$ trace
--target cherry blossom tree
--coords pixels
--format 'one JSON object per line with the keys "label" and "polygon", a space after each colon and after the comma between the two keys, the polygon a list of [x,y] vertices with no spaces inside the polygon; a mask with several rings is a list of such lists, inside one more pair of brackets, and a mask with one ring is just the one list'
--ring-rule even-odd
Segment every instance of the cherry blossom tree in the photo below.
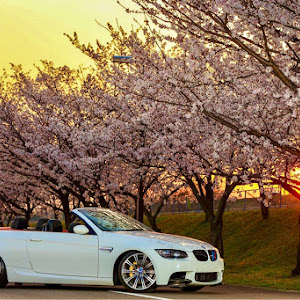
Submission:
{"label": "cherry blossom tree", "polygon": [[158,216],[165,204],[178,203],[179,201],[179,194],[185,185],[182,181],[182,179],[179,179],[178,176],[174,176],[167,174],[163,174],[160,179],[148,192],[147,198],[144,205],[144,211],[147,218],[152,228],[156,231],[161,232],[160,228],[158,227],[156,222]]}
{"label": "cherry blossom tree", "polygon": [[[145,209],[147,216],[154,217],[147,210],[147,202],[161,182],[159,178],[165,174],[178,176],[190,186],[196,199],[204,209],[211,227],[211,242],[223,252],[222,239],[223,215],[228,197],[237,184],[267,180],[280,181],[297,193],[296,184],[292,185],[291,170],[299,167],[299,113],[297,87],[298,81],[295,66],[296,40],[286,42],[284,38],[292,36],[286,30],[290,25],[282,27],[263,22],[255,24],[255,2],[242,1],[252,15],[230,1],[204,1],[195,5],[197,1],[165,1],[157,2],[146,0],[137,3],[153,22],[164,29],[172,29],[172,34],[161,34],[148,23],[128,34],[120,27],[116,30],[108,25],[113,40],[104,45],[97,41],[96,47],[81,44],[77,35],[68,36],[72,43],[95,62],[96,68],[87,75],[66,68],[56,68],[46,62],[36,78],[32,78],[21,70],[15,69],[15,83],[2,89],[1,95],[2,123],[1,138],[4,142],[8,165],[17,158],[17,172],[35,179],[61,201],[64,213],[68,215],[71,199],[75,200],[72,205],[98,205],[107,206],[112,202],[116,207],[127,193],[139,209]],[[132,55],[132,64],[113,64],[112,54]],[[220,181],[225,183],[215,211],[216,188],[220,189]],[[279,29],[279,39],[274,38],[271,33]],[[269,6],[264,2],[263,13],[268,13]],[[172,188],[161,197],[171,196]]]}
{"label": "cherry blossom tree", "polygon": [[[122,68],[112,66],[112,71],[105,78],[116,89],[119,102],[128,103],[135,107],[140,105],[142,113],[139,118],[139,125],[156,133],[152,149],[156,147],[161,158],[173,161],[180,171],[183,167],[187,166],[187,174],[191,174],[190,185],[194,182],[192,170],[200,177],[207,176],[204,186],[211,181],[211,176],[223,176],[228,179],[226,187],[231,186],[225,193],[219,216],[221,221],[228,196],[238,182],[250,182],[254,179],[277,180],[286,169],[285,175],[299,164],[297,150],[299,144],[298,127],[297,93],[290,92],[290,87],[276,78],[284,80],[279,71],[274,71],[252,57],[231,45],[207,40],[177,28],[170,20],[171,27],[177,35],[162,35],[153,28],[143,28],[144,40],[139,39],[137,31],[127,35],[122,30],[118,32],[110,28],[116,50],[120,54],[130,54],[134,59],[134,63]],[[111,54],[103,45],[95,47],[80,45],[76,34],[71,40],[76,46],[100,64],[103,50]],[[144,12],[148,13],[153,22],[160,25],[163,29],[167,28],[161,22],[160,14],[153,11],[162,5],[167,5],[168,1],[157,2],[147,1],[152,3],[154,8],[148,12],[148,7],[141,5]],[[165,40],[176,45],[168,51]],[[212,225],[219,217],[212,216],[210,220]],[[270,85],[269,89],[263,89],[264,81]],[[200,193],[199,188],[195,189],[195,196]],[[184,6],[186,2],[177,2]],[[173,0],[172,5],[177,5]]]}
{"label": "cherry blossom tree", "polygon": [[[183,97],[168,96],[167,91],[162,98],[164,102],[191,107],[193,112],[209,118],[231,129],[231,135],[244,141],[252,152],[256,153],[260,165],[265,167],[265,177],[282,186],[300,199],[299,182],[291,177],[291,170],[299,168],[300,143],[299,138],[299,46],[299,3],[295,1],[270,1],[256,0],[242,1],[220,0],[196,1],[192,0],[174,1],[133,0],[143,13],[147,13],[147,18],[162,29],[166,40],[179,45],[185,55],[189,57],[188,67],[193,72],[191,76],[176,83],[170,74],[169,82],[180,88]],[[293,274],[300,274],[299,262]],[[264,158],[272,155],[271,163]],[[258,145],[262,146],[259,152],[255,151]],[[201,77],[194,76],[199,72]]]}
{"label": "cherry blossom tree", "polygon": [[[122,162],[121,167],[110,173],[110,177],[108,178],[109,184],[107,184],[108,193],[118,199],[116,207],[117,209],[122,208],[123,212],[128,213],[130,208],[135,207],[134,215],[140,222],[144,222],[144,213],[147,218],[152,228],[156,231],[160,231],[156,223],[156,220],[161,210],[165,204],[175,200],[174,195],[182,188],[183,184],[182,180],[177,176],[179,175],[170,174],[161,167],[153,166],[147,166],[145,158],[141,161],[136,158],[133,162],[133,158],[128,155],[125,159],[126,163]],[[127,162],[130,158],[130,163]]]}
{"label": "cherry blossom tree", "polygon": [[[118,186],[118,194],[129,196],[137,192],[134,198],[136,207],[144,208],[144,198],[152,184],[157,182],[164,168],[155,166],[155,156],[144,150],[149,146],[150,137],[131,118],[138,118],[138,112],[128,113],[128,107],[120,105],[112,94],[112,88],[104,83],[102,79],[90,74],[81,78],[79,74],[66,67],[56,69],[52,63],[43,62],[43,68],[39,68],[37,78],[32,77],[23,71],[20,66],[14,66],[13,82],[8,80],[2,82],[1,112],[2,170],[5,192],[10,191],[12,186],[18,188],[30,180],[31,187],[35,187],[35,192],[45,191],[43,197],[36,198],[45,205],[50,206],[56,211],[60,210],[64,213],[66,224],[70,224],[70,210],[75,207],[81,206],[97,206],[108,207],[110,204],[119,209],[125,202],[120,203],[120,197],[116,198],[114,194],[114,186]],[[57,207],[55,203],[46,201],[51,195],[60,200],[61,207]],[[28,189],[24,185],[20,192],[23,197]],[[6,185],[12,174],[14,179],[10,186]],[[10,198],[9,202],[17,205],[17,199]],[[36,203],[33,196],[31,202]],[[127,201],[127,208],[131,203]]]}
{"label": "cherry blossom tree", "polygon": [[[154,23],[165,29],[171,29],[175,34],[165,35],[166,40],[179,43],[186,55],[190,55],[189,68],[194,66],[194,71],[205,70],[205,65],[209,65],[209,72],[202,73],[202,83],[209,87],[201,93],[207,94],[207,99],[181,98],[179,103],[171,99],[174,104],[195,105],[198,112],[232,129],[248,142],[261,143],[265,146],[273,146],[278,149],[292,155],[291,160],[296,160],[295,164],[290,164],[291,168],[298,166],[299,148],[299,101],[297,92],[298,82],[297,68],[298,60],[297,52],[299,43],[297,36],[299,29],[297,21],[298,5],[293,1],[201,1],[165,1],[159,2],[147,1],[135,1]],[[199,82],[195,75],[190,82],[190,86],[185,85],[185,94],[189,96],[188,90],[197,95],[196,89],[192,82]],[[281,20],[276,20],[280,10]],[[222,89],[211,88],[220,85]],[[268,84],[268,89],[263,88],[264,84]],[[212,84],[212,76],[217,76]],[[223,103],[229,104],[224,107]]]}
{"label": "cherry blossom tree", "polygon": [[66,67],[56,68],[51,63],[43,62],[43,69],[39,68],[37,78],[32,77],[24,72],[19,66],[13,66],[14,74],[11,81],[3,78],[1,93],[1,154],[7,170],[16,173],[19,177],[28,178],[38,182],[37,189],[45,189],[60,199],[67,226],[70,222],[71,199],[77,199],[76,206],[85,205],[87,199],[106,207],[108,203],[101,191],[101,176],[105,166],[108,153],[106,143],[106,134],[102,133],[103,126],[103,120],[106,116],[106,112],[98,108],[98,103],[87,97],[81,89],[80,80],[78,73]]}
{"label": "cherry blossom tree", "polygon": [[[123,54],[131,53],[134,58],[134,64],[123,66],[111,66],[108,73],[102,71],[103,81],[110,82],[114,89],[114,98],[110,100],[118,112],[118,121],[113,123],[112,132],[119,134],[116,138],[119,151],[118,155],[129,162],[139,166],[139,170],[151,167],[162,168],[172,174],[180,174],[193,190],[194,195],[204,209],[211,226],[211,242],[220,249],[223,255],[222,234],[222,221],[227,199],[234,188],[239,182],[248,181],[253,170],[253,163],[249,162],[246,143],[230,135],[230,129],[219,124],[209,118],[202,118],[187,106],[180,104],[176,110],[166,99],[185,99],[184,90],[184,78],[190,76],[200,77],[206,69],[204,62],[201,70],[196,71],[196,67],[188,68],[189,58],[178,47],[168,51],[160,35],[143,28],[144,41],[138,37],[138,32],[134,31],[128,35],[121,30],[115,30],[109,26],[114,41],[105,47],[98,45],[95,49],[91,46],[80,45],[77,35],[69,37],[73,44],[93,59],[101,66],[101,60],[108,58],[101,52],[110,53],[121,49]],[[219,176],[225,178],[226,183],[224,193],[221,198],[218,213],[214,213],[214,178]],[[144,196],[144,189],[135,188]],[[120,127],[125,125],[127,129],[121,132]],[[134,199],[138,198],[137,194],[132,194]],[[198,188],[194,185],[198,181]],[[187,88],[188,95],[192,96]],[[144,184],[139,186],[150,187]]]}

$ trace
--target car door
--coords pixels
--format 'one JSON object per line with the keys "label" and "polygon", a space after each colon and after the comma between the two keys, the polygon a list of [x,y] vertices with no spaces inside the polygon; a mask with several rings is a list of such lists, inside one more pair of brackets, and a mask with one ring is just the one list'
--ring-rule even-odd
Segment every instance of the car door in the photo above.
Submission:
{"label": "car door", "polygon": [[88,234],[86,235],[81,235],[73,233],[61,232],[56,232],[39,231],[31,233],[27,240],[27,250],[31,265],[34,271],[39,273],[72,276],[78,276],[97,277],[98,269],[98,239],[97,235]]}

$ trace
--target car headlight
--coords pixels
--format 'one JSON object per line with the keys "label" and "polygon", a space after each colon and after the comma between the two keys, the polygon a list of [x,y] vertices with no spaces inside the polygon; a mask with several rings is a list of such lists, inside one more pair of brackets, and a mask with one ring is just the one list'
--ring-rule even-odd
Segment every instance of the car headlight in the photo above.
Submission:
{"label": "car headlight", "polygon": [[188,257],[187,253],[185,251],[169,249],[156,249],[156,252],[161,256],[165,258],[184,258]]}

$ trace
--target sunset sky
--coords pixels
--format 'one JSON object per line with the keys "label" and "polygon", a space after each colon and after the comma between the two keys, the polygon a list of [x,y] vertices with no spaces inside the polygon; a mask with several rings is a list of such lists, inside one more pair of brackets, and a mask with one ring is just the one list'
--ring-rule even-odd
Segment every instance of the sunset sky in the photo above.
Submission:
{"label": "sunset sky", "polygon": [[134,22],[132,16],[126,13],[123,8],[118,5],[115,0],[0,0],[0,31],[1,35],[0,42],[0,73],[4,67],[8,70],[10,62],[17,64],[23,64],[26,69],[34,69],[33,64],[38,64],[40,59],[45,59],[53,61],[58,65],[65,65],[75,67],[81,64],[86,65],[91,64],[91,61],[72,46],[68,40],[63,34],[64,32],[71,34],[75,31],[77,32],[81,41],[86,42],[94,42],[97,37],[101,41],[106,41],[109,37],[105,29],[101,28],[95,21],[95,19],[104,25],[108,22],[116,25],[116,19],[125,29],[129,29]]}

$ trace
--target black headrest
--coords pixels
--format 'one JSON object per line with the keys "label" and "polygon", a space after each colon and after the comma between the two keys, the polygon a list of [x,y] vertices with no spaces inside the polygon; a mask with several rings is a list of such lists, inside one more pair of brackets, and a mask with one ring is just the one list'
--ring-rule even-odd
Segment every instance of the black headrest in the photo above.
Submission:
{"label": "black headrest", "polygon": [[49,219],[47,218],[40,218],[37,223],[35,229],[36,230],[40,231],[42,230],[43,224],[47,223]]}
{"label": "black headrest", "polygon": [[16,217],[13,221],[11,225],[12,230],[13,229],[17,229],[21,230],[23,229],[27,229],[28,225],[28,220],[26,218],[22,217]]}
{"label": "black headrest", "polygon": [[52,219],[48,221],[47,226],[48,231],[47,229],[47,231],[56,232],[62,232],[63,230],[62,224],[59,220],[55,219]]}

